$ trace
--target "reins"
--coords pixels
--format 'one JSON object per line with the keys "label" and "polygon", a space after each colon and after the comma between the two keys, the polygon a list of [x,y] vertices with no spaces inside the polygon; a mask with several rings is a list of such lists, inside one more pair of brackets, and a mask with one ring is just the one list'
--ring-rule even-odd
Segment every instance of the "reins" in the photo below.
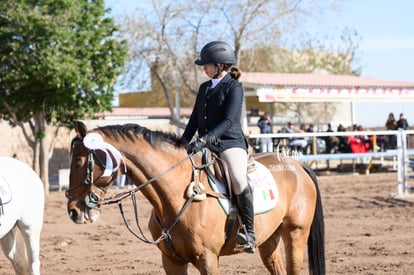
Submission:
{"label": "reins", "polygon": [[108,198],[103,198],[102,200],[102,204],[105,205],[117,203],[121,202],[124,199],[133,194],[134,194],[140,190],[153,182],[158,179],[162,177],[179,166],[183,163],[188,159],[192,157],[188,156],[187,156],[186,157],[182,159],[178,162],[172,166],[165,170],[159,174],[143,183],[131,190],[116,194]]}
{"label": "reins", "polygon": [[[154,219],[160,227],[162,231],[162,233],[160,237],[153,241],[150,241],[144,234],[139,222],[139,217],[137,204],[136,199],[136,193],[142,189],[176,168],[186,161],[189,158],[193,164],[192,157],[188,155],[182,159],[178,162],[172,166],[150,179],[131,190],[116,194],[110,197],[102,199],[102,205],[106,205],[113,204],[117,203],[123,220],[127,228],[135,237],[144,242],[148,244],[157,244],[164,240],[170,241],[171,237],[169,233],[170,231],[176,224],[183,214],[185,210],[194,199],[194,195],[189,198],[182,207],[177,215],[171,223],[171,224],[166,227],[163,227],[153,212]],[[128,197],[131,197],[131,199],[133,206],[136,224],[139,230],[139,234],[134,231],[131,227],[125,216],[125,213],[123,209],[122,201]]]}
{"label": "reins", "polygon": [[190,159],[193,169],[197,170],[201,170],[213,164],[214,161],[209,162],[201,165],[199,166],[196,165],[192,157],[192,155],[188,155],[175,164],[159,174],[143,183],[133,189],[132,190],[119,193],[107,198],[103,198],[102,201],[102,205],[107,205],[121,202],[124,199],[139,191],[143,188],[165,175],[179,166],[183,163],[188,159]]}
{"label": "reins", "polygon": [[136,199],[135,192],[131,191],[130,194],[133,206],[136,223],[140,233],[138,234],[132,229],[130,225],[125,216],[121,200],[117,203],[124,223],[129,231],[137,238],[145,243],[149,244],[153,244],[157,245],[163,240],[170,241],[171,237],[169,233],[171,229],[175,226],[183,214],[185,210],[190,204],[194,199],[195,195],[191,196],[185,203],[169,226],[165,227],[162,226],[159,220],[152,210],[152,214],[154,219],[161,229],[162,233],[160,237],[153,241],[148,240],[148,239],[143,232],[139,222],[139,217]]}
{"label": "reins", "polygon": [[[174,250],[170,243],[171,238],[170,231],[177,223],[182,216],[184,212],[194,199],[197,194],[193,193],[186,201],[172,222],[168,226],[164,227],[159,220],[153,210],[152,213],[154,219],[159,226],[162,232],[159,238],[153,241],[149,240],[145,235],[140,225],[136,196],[137,192],[178,167],[188,159],[190,159],[193,169],[192,171],[201,170],[213,164],[213,161],[197,166],[192,157],[194,155],[188,155],[172,166],[150,179],[131,190],[119,193],[107,198],[102,198],[102,205],[108,205],[117,203],[124,223],[130,233],[143,242],[149,244],[159,244],[162,240],[166,240],[166,243],[177,257],[181,258]],[[135,232],[126,218],[122,202],[126,197],[131,197],[136,225],[140,233]]]}

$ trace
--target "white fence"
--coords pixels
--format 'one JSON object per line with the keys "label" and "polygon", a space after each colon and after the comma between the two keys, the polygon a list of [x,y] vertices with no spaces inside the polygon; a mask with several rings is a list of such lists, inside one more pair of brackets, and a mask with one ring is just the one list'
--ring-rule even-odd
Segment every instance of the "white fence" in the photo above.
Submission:
{"label": "white fence", "polygon": [[58,180],[58,191],[60,191],[65,190],[69,188],[69,179],[70,169],[59,169]]}
{"label": "white fence", "polygon": [[[410,149],[408,145],[409,141],[407,137],[414,134],[414,130],[398,131],[360,131],[338,132],[325,132],[303,133],[288,133],[266,134],[253,134],[249,135],[249,139],[259,139],[267,137],[279,139],[304,138],[312,138],[313,142],[313,148],[316,148],[316,137],[343,136],[365,135],[373,137],[373,151],[366,153],[346,153],[324,154],[317,154],[317,150],[313,150],[314,153],[309,155],[305,155],[294,153],[293,152],[292,157],[304,162],[315,161],[321,161],[354,159],[369,159],[370,163],[374,159],[378,159],[388,157],[395,158],[397,162],[397,182],[397,194],[403,196],[408,195],[410,190],[414,190],[414,186],[408,186],[408,179],[414,179],[414,173],[410,174],[410,171],[414,165],[414,160],[410,160],[410,156],[414,156],[414,150]],[[393,150],[377,152],[377,136],[391,136],[393,135],[397,137],[397,148]]]}

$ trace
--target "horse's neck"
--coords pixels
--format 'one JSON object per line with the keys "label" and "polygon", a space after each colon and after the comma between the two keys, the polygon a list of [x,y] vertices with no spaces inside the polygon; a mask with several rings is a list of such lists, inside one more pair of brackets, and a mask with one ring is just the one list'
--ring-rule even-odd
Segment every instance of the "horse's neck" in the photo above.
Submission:
{"label": "horse's neck", "polygon": [[143,152],[137,152],[133,155],[128,155],[127,163],[127,174],[137,186],[146,185],[140,190],[153,206],[157,215],[162,216],[170,214],[174,215],[183,205],[185,186],[191,181],[191,166],[190,161],[185,161],[176,167],[173,167],[185,158],[185,155],[175,152],[170,152],[159,150],[150,152],[143,149]]}

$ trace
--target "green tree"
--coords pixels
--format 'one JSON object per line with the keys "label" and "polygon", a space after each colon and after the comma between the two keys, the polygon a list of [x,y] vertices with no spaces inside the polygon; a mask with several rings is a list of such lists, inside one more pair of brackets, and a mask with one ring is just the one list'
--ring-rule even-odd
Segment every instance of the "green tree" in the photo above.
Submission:
{"label": "green tree", "polygon": [[46,134],[52,131],[56,133],[60,126],[69,126],[72,119],[80,119],[105,110],[110,110],[113,97],[113,85],[117,77],[122,71],[127,52],[126,43],[116,38],[117,29],[112,18],[107,16],[103,0],[47,0],[37,1],[12,0],[0,2],[0,118],[7,121],[13,126],[21,127],[29,146],[33,151],[33,168],[39,174],[45,185],[45,192],[49,190],[48,173],[48,162],[52,155],[55,137]]}

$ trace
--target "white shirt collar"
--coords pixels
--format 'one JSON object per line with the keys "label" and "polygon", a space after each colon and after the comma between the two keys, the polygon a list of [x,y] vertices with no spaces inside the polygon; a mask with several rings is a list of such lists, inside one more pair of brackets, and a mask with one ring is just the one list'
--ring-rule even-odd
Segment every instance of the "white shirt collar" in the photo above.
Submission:
{"label": "white shirt collar", "polygon": [[212,83],[210,88],[212,89],[215,88],[222,78],[218,79],[215,78],[211,79],[211,81]]}

